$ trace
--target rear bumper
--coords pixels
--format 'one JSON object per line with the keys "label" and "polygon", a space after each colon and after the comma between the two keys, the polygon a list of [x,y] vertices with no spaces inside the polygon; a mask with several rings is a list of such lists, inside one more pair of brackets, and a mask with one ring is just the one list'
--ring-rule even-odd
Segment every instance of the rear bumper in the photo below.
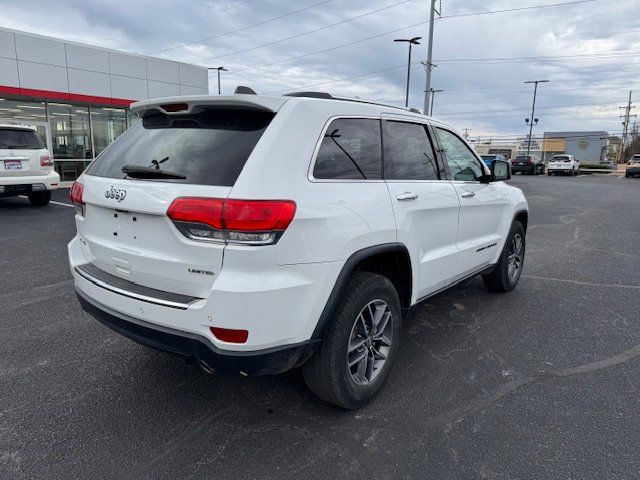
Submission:
{"label": "rear bumper", "polygon": [[308,341],[297,344],[254,351],[227,351],[217,348],[206,338],[196,334],[180,331],[135,319],[114,311],[92,300],[76,288],[76,293],[83,309],[106,326],[120,334],[146,346],[181,357],[190,362],[196,362],[217,373],[248,375],[263,375],[280,373],[302,365],[313,353],[320,342]]}
{"label": "rear bumper", "polygon": [[530,172],[534,171],[535,166],[531,165],[512,165],[511,168],[512,173],[523,172]]}
{"label": "rear bumper", "polygon": [[5,189],[0,189],[6,191],[0,193],[0,195],[8,196],[15,195],[24,195],[36,190],[34,186],[38,185],[40,189],[53,190],[58,188],[60,181],[59,173],[52,171],[46,175],[42,175],[6,177],[0,177],[0,187],[8,187]]}

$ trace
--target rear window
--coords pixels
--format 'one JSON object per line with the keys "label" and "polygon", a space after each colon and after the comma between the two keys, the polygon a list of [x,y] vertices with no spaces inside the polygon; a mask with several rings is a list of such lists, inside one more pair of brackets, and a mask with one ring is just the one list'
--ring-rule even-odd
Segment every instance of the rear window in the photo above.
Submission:
{"label": "rear window", "polygon": [[554,156],[552,159],[552,161],[569,161],[570,159],[570,157],[566,156]]}
{"label": "rear window", "polygon": [[198,114],[179,116],[157,115],[144,118],[105,149],[87,170],[88,174],[101,177],[124,179],[128,176],[121,171],[124,166],[151,168],[179,175],[187,178],[162,178],[144,179],[154,181],[221,186],[233,186],[251,153],[275,114],[270,112],[260,112],[244,110],[210,110]]}
{"label": "rear window", "polygon": [[0,149],[24,150],[43,149],[45,148],[41,138],[34,131],[22,129],[0,128]]}
{"label": "rear window", "polygon": [[495,155],[481,155],[481,158],[484,160],[493,160],[499,158]]}
{"label": "rear window", "polygon": [[317,155],[313,176],[317,179],[382,179],[382,165],[380,121],[375,119],[346,118],[333,120],[327,129]]}
{"label": "rear window", "polygon": [[517,156],[515,159],[515,161],[528,161],[530,157],[526,156]]}

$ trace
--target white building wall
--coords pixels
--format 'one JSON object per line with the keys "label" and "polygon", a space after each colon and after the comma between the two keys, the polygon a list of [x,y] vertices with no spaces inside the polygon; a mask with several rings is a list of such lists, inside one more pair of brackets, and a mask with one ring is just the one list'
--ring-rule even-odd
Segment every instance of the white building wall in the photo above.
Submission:
{"label": "white building wall", "polygon": [[7,29],[0,28],[0,87],[41,90],[71,94],[95,96],[123,100],[143,100],[164,96],[208,93],[208,76],[206,68],[167,60],[125,53]]}

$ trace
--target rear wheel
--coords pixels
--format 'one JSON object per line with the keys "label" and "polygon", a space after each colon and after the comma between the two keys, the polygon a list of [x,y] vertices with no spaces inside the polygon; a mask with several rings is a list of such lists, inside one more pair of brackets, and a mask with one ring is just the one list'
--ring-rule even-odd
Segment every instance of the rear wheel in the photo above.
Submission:
{"label": "rear wheel", "polygon": [[507,292],[513,290],[517,284],[522,272],[525,252],[525,231],[523,225],[518,221],[514,221],[504,246],[500,259],[492,272],[483,276],[483,280],[485,285],[489,290],[501,292]]}
{"label": "rear wheel", "polygon": [[34,192],[28,194],[28,198],[32,206],[42,206],[46,205],[50,202],[51,196],[51,192],[47,190],[48,191]]}
{"label": "rear wheel", "polygon": [[303,376],[308,387],[323,400],[346,409],[355,409],[369,402],[384,384],[389,373],[398,348],[400,332],[401,312],[399,297],[391,281],[382,275],[368,272],[357,272],[352,276],[337,305],[332,322],[324,336],[320,349],[302,368]]}

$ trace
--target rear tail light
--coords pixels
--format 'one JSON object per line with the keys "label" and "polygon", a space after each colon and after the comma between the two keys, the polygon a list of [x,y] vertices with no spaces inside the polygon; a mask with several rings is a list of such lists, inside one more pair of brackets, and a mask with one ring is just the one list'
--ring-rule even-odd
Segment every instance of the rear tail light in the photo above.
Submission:
{"label": "rear tail light", "polygon": [[84,187],[82,183],[77,181],[72,184],[70,191],[70,199],[74,205],[76,212],[77,213],[84,216],[85,212],[85,204],[83,200],[83,193]]}
{"label": "rear tail light", "polygon": [[210,327],[210,330],[214,336],[219,340],[230,343],[246,343],[248,336],[249,331],[245,330],[230,329],[218,327]]}
{"label": "rear tail light", "polygon": [[53,157],[50,155],[44,155],[40,156],[40,166],[43,167],[49,167],[53,165]]}
{"label": "rear tail light", "polygon": [[222,241],[229,243],[256,245],[275,244],[295,216],[296,206],[295,202],[288,200],[244,200],[195,197],[179,197],[172,203],[167,211],[168,216],[182,233],[195,240]]}

